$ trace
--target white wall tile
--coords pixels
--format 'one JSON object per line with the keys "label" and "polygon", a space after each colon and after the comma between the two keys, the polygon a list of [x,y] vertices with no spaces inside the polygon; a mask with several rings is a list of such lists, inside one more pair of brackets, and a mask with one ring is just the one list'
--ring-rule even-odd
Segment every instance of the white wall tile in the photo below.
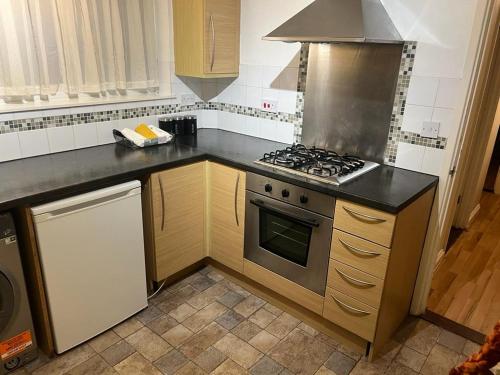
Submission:
{"label": "white wall tile", "polygon": [[17,159],[22,157],[22,155],[17,131],[14,133],[0,134],[0,162]]}
{"label": "white wall tile", "polygon": [[280,76],[280,80],[279,85],[280,89],[291,91],[296,91],[297,89],[298,77],[298,73],[299,69],[296,67],[287,67],[285,68],[284,68]]}
{"label": "white wall tile", "polygon": [[446,138],[450,137],[455,130],[454,127],[457,122],[455,118],[456,111],[452,109],[446,108],[433,108],[432,121],[440,122],[439,135],[441,137],[446,137]]}
{"label": "white wall tile", "polygon": [[259,65],[248,65],[247,70],[247,86],[258,87],[262,87],[263,66]]}
{"label": "white wall tile", "polygon": [[13,113],[0,113],[0,121],[7,121],[14,120],[14,118],[15,118]]}
{"label": "white wall tile", "polygon": [[276,136],[275,140],[279,142],[291,144],[294,142],[294,125],[290,123],[278,122],[277,123],[276,132]]}
{"label": "white wall tile", "polygon": [[100,145],[107,144],[116,142],[112,132],[114,128],[120,130],[127,126],[121,126],[121,120],[112,120],[114,121],[101,122],[97,123],[97,130],[98,144]]}
{"label": "white wall tile", "polygon": [[258,87],[255,87],[247,86],[246,95],[246,105],[250,107],[256,108],[260,108],[261,104],[262,94],[262,88]]}
{"label": "white wall tile", "polygon": [[262,69],[262,82],[261,86],[264,88],[271,88],[269,87],[278,88],[279,86],[280,76],[281,70],[279,67],[275,66],[263,66]]}
{"label": "white wall tile", "polygon": [[443,167],[444,157],[445,157],[444,150],[429,147],[425,147],[425,150],[421,170],[421,172],[439,176]]}
{"label": "white wall tile", "polygon": [[63,127],[59,127],[51,128],[47,129],[47,134],[51,153],[61,152],[71,150],[75,148],[74,134],[72,126],[65,126]]}
{"label": "white wall tile", "polygon": [[19,139],[22,153],[22,157],[30,157],[50,153],[50,149],[46,129],[40,129],[36,130],[19,132]]}
{"label": "white wall tile", "polygon": [[436,107],[449,108],[455,108],[457,104],[458,97],[460,92],[460,87],[462,83],[462,79],[448,78],[440,78],[439,83],[435,105]]}
{"label": "white wall tile", "polygon": [[398,149],[395,166],[416,171],[420,171],[422,167],[422,164],[425,151],[425,147],[401,142],[398,145]]}
{"label": "white wall tile", "polygon": [[432,106],[434,105],[437,93],[439,80],[437,78],[429,77],[412,76],[410,80],[406,103],[410,104],[426,106]]}
{"label": "white wall tile", "polygon": [[277,125],[276,121],[268,119],[259,119],[260,134],[260,138],[268,139],[271,140],[275,140],[279,135],[278,131],[277,130]]}
{"label": "white wall tile", "polygon": [[205,111],[201,111],[201,116],[198,120],[198,128],[217,128],[218,126],[218,111],[214,110],[203,110]]}
{"label": "white wall tile", "polygon": [[279,98],[278,111],[293,114],[295,114],[297,105],[296,106],[297,100],[297,91],[279,90]]}
{"label": "white wall tile", "polygon": [[90,124],[85,124],[73,125],[73,129],[75,141],[75,148],[83,148],[95,146],[98,144],[97,129],[96,123],[88,123]]}
{"label": "white wall tile", "polygon": [[247,117],[245,127],[246,134],[250,136],[256,137],[260,137],[260,120],[262,120],[256,117],[248,116]]}
{"label": "white wall tile", "polygon": [[240,85],[247,85],[247,74],[248,66],[244,64],[240,64],[239,69],[239,73],[234,83]]}
{"label": "white wall tile", "polygon": [[410,131],[416,133],[420,133],[422,129],[423,121],[430,121],[432,117],[433,108],[429,107],[413,105],[408,104],[405,109],[405,111],[402,123],[402,130],[406,131]]}

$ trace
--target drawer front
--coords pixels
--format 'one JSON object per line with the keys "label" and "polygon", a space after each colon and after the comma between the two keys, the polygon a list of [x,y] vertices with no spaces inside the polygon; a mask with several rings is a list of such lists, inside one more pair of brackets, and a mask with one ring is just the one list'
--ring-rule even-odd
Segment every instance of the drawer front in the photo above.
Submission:
{"label": "drawer front", "polygon": [[329,288],[334,288],[343,293],[359,301],[367,304],[375,308],[379,308],[383,286],[383,280],[380,279],[361,271],[332,259],[331,258],[329,265],[328,280],[327,284]]}
{"label": "drawer front", "polygon": [[330,257],[336,260],[384,280],[385,276],[390,250],[384,247],[351,235],[338,230],[334,230],[332,240]]}
{"label": "drawer front", "polygon": [[376,326],[378,310],[351,298],[342,293],[331,288],[327,287],[326,291],[323,314],[323,317],[369,341],[373,342]]}
{"label": "drawer front", "polygon": [[368,208],[367,207],[342,200],[337,200],[335,212],[334,227],[336,228],[387,247],[391,246],[393,230],[396,216],[380,211]]}

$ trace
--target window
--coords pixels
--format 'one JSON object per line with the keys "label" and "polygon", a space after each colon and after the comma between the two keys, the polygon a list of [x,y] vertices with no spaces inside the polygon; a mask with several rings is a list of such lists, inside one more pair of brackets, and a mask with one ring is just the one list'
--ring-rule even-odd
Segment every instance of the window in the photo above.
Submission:
{"label": "window", "polygon": [[156,33],[155,0],[0,0],[0,98],[7,102],[33,101],[39,98],[46,100],[52,96],[59,96],[63,93],[70,97],[86,94],[94,96],[115,95],[123,95],[129,90],[138,90],[144,92],[157,92],[159,86]]}

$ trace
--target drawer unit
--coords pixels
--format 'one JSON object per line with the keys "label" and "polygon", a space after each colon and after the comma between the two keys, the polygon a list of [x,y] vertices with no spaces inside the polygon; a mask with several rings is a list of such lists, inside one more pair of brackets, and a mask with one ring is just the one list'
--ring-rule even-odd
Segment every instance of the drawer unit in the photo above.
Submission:
{"label": "drawer unit", "polygon": [[325,318],[354,333],[368,341],[373,342],[377,320],[378,310],[354,299],[342,293],[331,288],[327,287],[324,304],[323,315]]}
{"label": "drawer unit", "polygon": [[367,304],[375,308],[379,307],[381,299],[383,286],[383,280],[332,259],[331,258],[329,265],[328,280],[327,284],[329,288],[334,288],[347,295],[359,301]]}
{"label": "drawer unit", "polygon": [[389,257],[390,250],[384,247],[338,230],[334,229],[332,239],[330,257],[336,260],[384,280]]}
{"label": "drawer unit", "polygon": [[391,247],[394,226],[396,216],[360,205],[342,200],[337,200],[335,212],[334,227],[341,230],[358,236],[387,247]]}

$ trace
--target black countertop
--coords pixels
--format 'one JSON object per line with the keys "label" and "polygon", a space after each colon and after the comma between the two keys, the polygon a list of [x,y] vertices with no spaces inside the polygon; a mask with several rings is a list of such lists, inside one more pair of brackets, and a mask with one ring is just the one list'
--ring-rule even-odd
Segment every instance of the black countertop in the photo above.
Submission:
{"label": "black countertop", "polygon": [[140,150],[133,150],[117,144],[112,144],[0,163],[0,210],[6,210],[20,205],[33,204],[55,200],[71,195],[142,177],[149,173],[207,159],[245,170],[261,174],[338,197],[343,198],[395,214],[408,205],[426,191],[437,184],[438,177],[388,166],[381,166],[355,179],[340,186],[335,186],[273,170],[254,163],[263,153],[285,147],[284,144],[215,129],[199,129],[197,138],[189,137],[180,137],[174,144],[157,146]]}

